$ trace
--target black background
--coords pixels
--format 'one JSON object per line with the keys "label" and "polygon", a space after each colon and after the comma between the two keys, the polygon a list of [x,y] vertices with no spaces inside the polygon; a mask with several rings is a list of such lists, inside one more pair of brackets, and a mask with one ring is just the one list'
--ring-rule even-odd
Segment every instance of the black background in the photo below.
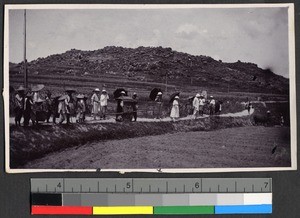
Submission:
{"label": "black background", "polygon": [[[42,173],[20,174],[9,174],[5,173],[4,118],[3,98],[0,98],[0,130],[0,144],[1,142],[0,156],[0,218],[17,218],[30,217],[30,178],[47,178],[51,177],[66,178],[77,178],[81,177],[85,178],[100,177],[128,178],[145,177],[165,177],[170,178],[175,177],[230,178],[246,178],[269,177],[273,179],[273,211],[272,215],[243,215],[243,217],[300,217],[300,175],[299,171],[270,172],[225,173],[177,174],[147,173],[130,173],[122,175],[118,173],[105,173],[101,172],[97,173]],[[4,4],[59,4],[66,3],[86,4],[90,3],[113,4],[123,4],[127,3],[136,4],[162,4],[160,3],[169,4],[219,4],[242,3],[295,3],[296,59],[296,72],[300,67],[300,63],[296,56],[299,55],[299,35],[300,1],[296,0],[292,1],[267,1],[251,0],[245,1],[223,0],[199,0],[190,1],[186,0],[168,1],[147,1],[129,0],[125,1],[115,0],[104,0],[100,1],[90,0],[67,1],[55,0],[2,0],[0,13],[1,21],[1,50],[0,57],[1,73],[2,77],[0,77],[1,90],[3,90],[3,41],[4,19]],[[215,217],[241,217],[241,215],[215,215]],[[296,73],[297,88],[299,85],[299,80]],[[44,216],[33,216],[36,217],[46,217]],[[71,216],[74,217],[84,217],[82,216]],[[200,217],[198,216],[188,216],[191,217]],[[297,103],[299,98],[297,94]],[[53,217],[61,217],[59,216],[50,216]]]}

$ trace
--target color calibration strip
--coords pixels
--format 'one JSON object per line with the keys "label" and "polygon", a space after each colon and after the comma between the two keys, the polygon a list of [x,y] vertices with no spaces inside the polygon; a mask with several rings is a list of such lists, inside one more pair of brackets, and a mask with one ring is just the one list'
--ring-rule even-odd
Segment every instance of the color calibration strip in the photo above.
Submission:
{"label": "color calibration strip", "polygon": [[43,214],[64,214],[93,215],[136,214],[263,214],[272,213],[272,193],[258,193],[212,194],[163,194],[129,194],[131,193],[121,194],[91,193],[43,194],[34,193],[31,195],[32,215]]}
{"label": "color calibration strip", "polygon": [[272,178],[121,178],[119,179],[113,178],[37,178],[31,180],[31,211],[34,216],[39,214],[48,215],[50,214],[59,215],[67,214],[72,215],[88,215],[147,214],[239,214],[268,214],[272,213]]}

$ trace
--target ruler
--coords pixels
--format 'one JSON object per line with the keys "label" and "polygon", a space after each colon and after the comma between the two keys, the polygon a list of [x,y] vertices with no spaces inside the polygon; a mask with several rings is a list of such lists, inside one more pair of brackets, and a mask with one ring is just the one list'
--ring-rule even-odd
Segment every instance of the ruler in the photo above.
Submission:
{"label": "ruler", "polygon": [[251,214],[272,213],[272,178],[123,178],[121,179],[111,178],[35,178],[31,180],[31,208],[32,214],[70,214],[85,215],[130,214],[246,214]]}

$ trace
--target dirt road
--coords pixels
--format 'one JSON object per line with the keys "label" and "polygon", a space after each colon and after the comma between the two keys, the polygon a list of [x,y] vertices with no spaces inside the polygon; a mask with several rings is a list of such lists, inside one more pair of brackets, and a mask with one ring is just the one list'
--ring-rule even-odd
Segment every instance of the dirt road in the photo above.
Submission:
{"label": "dirt road", "polygon": [[[205,132],[184,132],[154,136],[150,136],[120,140],[114,140],[102,142],[89,143],[81,146],[69,148],[58,152],[52,153],[45,157],[28,163],[21,168],[42,169],[95,169],[99,168],[103,169],[154,168],[191,168],[256,167],[277,167],[290,166],[290,151],[289,128],[283,127],[252,127],[247,127],[231,128]],[[272,155],[272,149],[277,146],[276,151]]]}

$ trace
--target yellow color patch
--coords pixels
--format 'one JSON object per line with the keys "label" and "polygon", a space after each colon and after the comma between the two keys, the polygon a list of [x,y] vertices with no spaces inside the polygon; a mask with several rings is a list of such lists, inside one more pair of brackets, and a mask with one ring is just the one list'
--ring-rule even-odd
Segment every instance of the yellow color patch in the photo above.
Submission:
{"label": "yellow color patch", "polygon": [[93,215],[107,215],[124,214],[153,214],[153,207],[151,206],[109,206],[105,207],[93,207]]}

